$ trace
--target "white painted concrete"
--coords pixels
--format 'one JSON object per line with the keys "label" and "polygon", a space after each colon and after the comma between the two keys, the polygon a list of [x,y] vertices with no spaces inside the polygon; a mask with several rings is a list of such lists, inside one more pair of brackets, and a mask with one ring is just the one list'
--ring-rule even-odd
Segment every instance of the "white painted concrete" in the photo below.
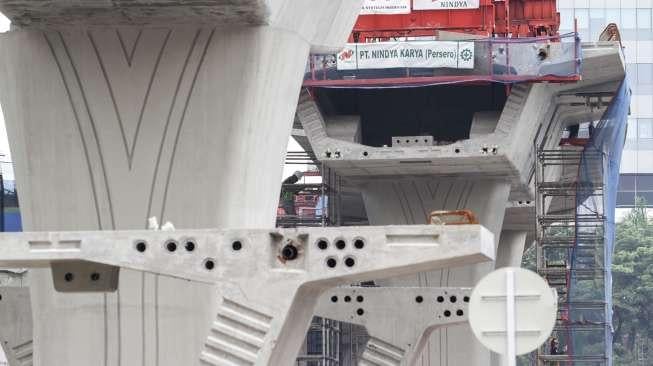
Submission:
{"label": "white painted concrete", "polygon": [[[56,31],[13,31],[0,37],[0,94],[12,150],[25,230],[129,229],[144,228],[149,216],[158,216],[160,222],[171,221],[179,228],[232,227],[273,227],[284,153],[309,48],[330,47],[345,41],[347,31],[330,29],[351,26],[359,9],[361,1],[304,1],[300,7],[293,1],[266,2],[270,10],[269,26],[255,27],[201,28],[197,26],[63,28]],[[119,292],[112,294],[62,295],[53,291],[50,271],[33,271],[32,301],[35,323],[35,365],[48,365],[51,359],[62,365],[188,365],[196,361],[197,347],[204,337],[205,319],[216,296],[211,287],[132,271],[121,271]]]}

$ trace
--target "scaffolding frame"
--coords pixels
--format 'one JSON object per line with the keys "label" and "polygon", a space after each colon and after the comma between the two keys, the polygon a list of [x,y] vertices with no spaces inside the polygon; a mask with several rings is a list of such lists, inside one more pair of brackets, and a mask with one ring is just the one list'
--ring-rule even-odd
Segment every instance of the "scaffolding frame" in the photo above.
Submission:
{"label": "scaffolding frame", "polygon": [[[536,354],[537,366],[584,365],[610,365],[605,341],[610,342],[608,335],[612,330],[608,318],[610,304],[606,301],[605,280],[607,272],[605,253],[605,228],[606,222],[603,180],[604,168],[604,155],[599,151],[587,151],[577,147],[563,147],[552,151],[536,147],[536,229],[537,236],[536,257],[537,272],[558,292],[558,312],[552,338],[539,348]],[[581,299],[574,287],[584,280],[596,286],[603,296],[592,295]],[[599,353],[594,346],[590,354],[584,345],[578,345],[577,338],[600,339],[604,342]],[[588,166],[594,170],[582,172]]]}

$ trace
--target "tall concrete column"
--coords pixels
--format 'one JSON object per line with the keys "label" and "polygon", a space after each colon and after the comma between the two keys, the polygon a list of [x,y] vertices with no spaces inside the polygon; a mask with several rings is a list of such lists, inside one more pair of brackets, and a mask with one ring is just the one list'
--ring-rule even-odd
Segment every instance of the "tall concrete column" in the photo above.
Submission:
{"label": "tall concrete column", "polygon": [[[200,25],[76,26],[14,31],[0,37],[0,94],[12,150],[25,231],[143,229],[149,216],[157,216],[160,222],[171,221],[178,228],[241,227],[273,227],[285,151],[309,48],[333,47],[344,41],[360,7],[360,1],[314,1],[291,7],[291,1],[272,1],[260,26],[205,27]],[[34,326],[35,365],[152,365],[196,365],[217,299],[213,287],[134,271],[121,271],[119,291],[105,294],[62,294],[54,291],[50,270],[32,271],[31,292]]]}
{"label": "tall concrete column", "polygon": [[[472,180],[461,178],[439,178],[404,177],[398,180],[375,179],[360,186],[370,224],[374,225],[403,224],[424,224],[430,211],[441,210],[468,209],[474,212],[480,223],[494,233],[500,233],[503,222],[504,213],[510,190],[510,183],[500,180]],[[433,331],[417,365],[423,366],[486,365],[490,357],[489,352],[476,340],[467,324]],[[415,286],[432,287],[465,286],[471,287],[485,274],[493,269],[494,263],[448,269],[382,282],[385,286]],[[495,240],[499,241],[499,235],[495,235]]]}

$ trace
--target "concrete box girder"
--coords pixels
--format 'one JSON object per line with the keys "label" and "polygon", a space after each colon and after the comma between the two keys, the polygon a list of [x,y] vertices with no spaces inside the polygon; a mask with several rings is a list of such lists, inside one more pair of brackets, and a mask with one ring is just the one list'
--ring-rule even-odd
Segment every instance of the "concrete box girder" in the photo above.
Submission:
{"label": "concrete box girder", "polygon": [[[613,44],[604,44],[600,46],[584,45],[585,54],[583,61],[582,82],[571,84],[519,84],[512,87],[510,95],[501,114],[493,124],[492,133],[483,134],[473,133],[471,138],[442,146],[404,146],[372,147],[334,137],[329,134],[330,117],[323,115],[318,104],[306,90],[301,94],[296,116],[301,123],[315,156],[338,174],[353,181],[363,181],[371,176],[380,177],[428,175],[466,177],[473,179],[508,179],[511,183],[512,189],[511,200],[528,200],[533,198],[532,186],[533,147],[534,141],[550,146],[555,146],[563,128],[567,125],[587,121],[589,109],[582,105],[571,105],[557,98],[559,93],[581,92],[599,85],[622,80],[624,76],[624,67],[620,49]],[[497,114],[487,114],[479,113],[479,122],[493,122],[484,120]],[[598,118],[605,108],[598,108],[592,116]],[[478,129],[489,130],[484,125]]]}
{"label": "concrete box girder", "polygon": [[[81,261],[152,273],[211,284],[218,297],[212,308],[212,317],[204,319],[208,335],[199,355],[202,364],[221,365],[228,361],[262,366],[292,364],[309,325],[318,296],[329,287],[389,276],[396,276],[425,270],[492,260],[495,256],[492,249],[493,237],[484,227],[476,225],[449,227],[425,226],[357,227],[325,229],[320,228],[276,230],[219,230],[161,232],[145,231],[26,233],[0,235],[3,245],[0,249],[0,267],[38,267]],[[75,282],[82,291],[93,279],[72,276],[66,281]],[[195,245],[192,251],[180,245],[173,251],[169,245],[173,241],[177,243],[192,241]],[[285,251],[289,245],[296,249],[291,259]],[[341,249],[334,242],[345,241],[345,247]],[[336,260],[332,267],[330,260]]]}

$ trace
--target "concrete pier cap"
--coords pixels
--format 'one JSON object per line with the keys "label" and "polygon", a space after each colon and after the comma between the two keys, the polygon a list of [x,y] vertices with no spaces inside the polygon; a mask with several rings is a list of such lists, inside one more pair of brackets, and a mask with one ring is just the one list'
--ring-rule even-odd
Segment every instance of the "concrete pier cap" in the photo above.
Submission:
{"label": "concrete pier cap", "polygon": [[[160,222],[170,221],[179,229],[218,228],[273,228],[286,145],[309,51],[335,51],[345,42],[359,12],[362,0],[124,1],[28,1],[0,0],[0,11],[12,20],[12,31],[0,35],[0,101],[5,113],[25,231],[145,229],[149,217],[157,216]],[[54,292],[50,269],[32,269],[30,293],[34,322],[34,365],[85,365],[195,365],[217,297],[214,286],[131,270],[120,271],[120,285],[116,293],[71,295]]]}

